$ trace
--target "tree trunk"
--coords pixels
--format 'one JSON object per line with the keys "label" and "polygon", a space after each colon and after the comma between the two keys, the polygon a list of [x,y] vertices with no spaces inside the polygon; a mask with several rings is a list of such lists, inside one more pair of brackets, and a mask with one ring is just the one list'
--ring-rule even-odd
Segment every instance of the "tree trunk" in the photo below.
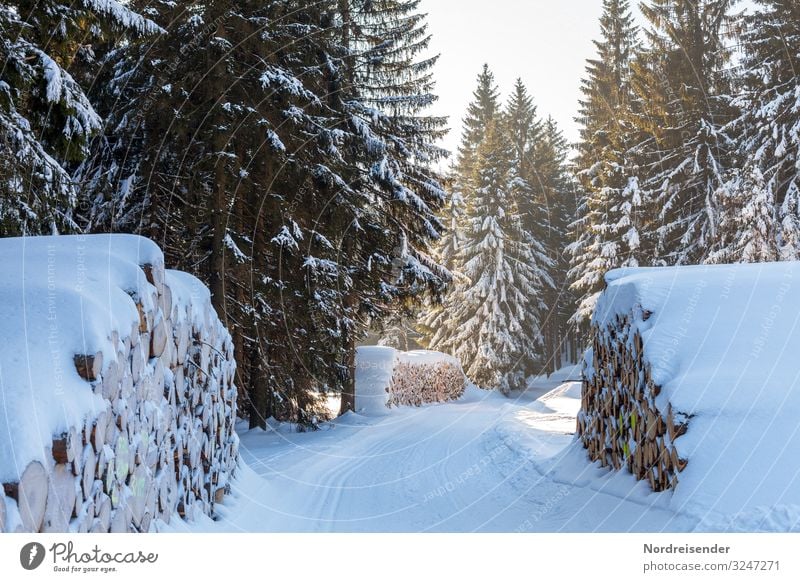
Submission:
{"label": "tree trunk", "polygon": [[268,395],[269,387],[261,357],[258,341],[253,341],[249,354],[250,382],[248,393],[249,393],[249,429],[260,428],[266,430],[266,420],[271,412],[268,405]]}
{"label": "tree trunk", "polygon": [[348,349],[344,362],[348,372],[347,377],[344,381],[343,385],[339,415],[341,416],[349,411],[355,411],[355,379],[356,357],[356,348],[354,342],[352,347]]}
{"label": "tree trunk", "polygon": [[[225,308],[225,248],[224,241],[226,228],[227,206],[227,176],[224,157],[220,156],[216,163],[214,175],[216,189],[211,210],[212,230],[210,265],[211,272],[209,277],[212,302],[220,319],[226,327],[230,328]],[[223,135],[219,135],[214,144],[217,154],[225,148],[226,143]]]}
{"label": "tree trunk", "polygon": [[[355,382],[356,360],[356,343],[355,330],[348,330],[345,345],[347,345],[347,350],[342,363],[346,371],[346,378],[343,379],[341,402],[339,415],[341,416],[347,412],[356,410],[356,389]],[[344,296],[344,313],[352,317],[356,310],[358,305],[358,296],[352,291]]]}

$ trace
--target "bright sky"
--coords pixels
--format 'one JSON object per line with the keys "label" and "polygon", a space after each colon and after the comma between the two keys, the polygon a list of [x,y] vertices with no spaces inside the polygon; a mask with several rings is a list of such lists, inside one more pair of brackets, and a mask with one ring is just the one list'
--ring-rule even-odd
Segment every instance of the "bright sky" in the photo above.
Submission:
{"label": "bright sky", "polygon": [[433,113],[450,116],[451,132],[444,145],[454,151],[459,141],[461,122],[476,85],[476,78],[484,62],[488,63],[505,98],[517,77],[522,77],[533,97],[541,116],[552,114],[571,141],[577,139],[577,127],[573,120],[577,109],[580,81],[583,75],[586,59],[594,55],[592,40],[598,37],[602,0],[422,0],[421,11],[427,12],[430,31],[433,35],[432,51],[441,55],[436,71],[438,102]]}
{"label": "bright sky", "polygon": [[[516,78],[521,77],[532,95],[541,116],[552,115],[571,142],[578,139],[578,128],[573,119],[577,111],[580,94],[580,81],[584,73],[586,59],[596,56],[592,41],[599,37],[599,18],[602,12],[602,0],[422,0],[421,10],[428,13],[429,29],[433,36],[431,51],[441,55],[436,71],[438,102],[433,110],[436,115],[449,115],[451,131],[445,142],[447,148],[454,152],[460,140],[461,122],[476,85],[476,78],[483,64],[488,63],[495,76],[504,98],[510,91]],[[740,7],[749,5],[748,0],[742,0]]]}

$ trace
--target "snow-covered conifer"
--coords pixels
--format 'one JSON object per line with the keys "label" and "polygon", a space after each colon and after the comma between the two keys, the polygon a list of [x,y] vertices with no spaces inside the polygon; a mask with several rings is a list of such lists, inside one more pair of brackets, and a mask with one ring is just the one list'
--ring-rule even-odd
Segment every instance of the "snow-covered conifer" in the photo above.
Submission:
{"label": "snow-covered conifer", "polygon": [[499,123],[489,123],[483,141],[477,150],[473,181],[475,188],[467,213],[464,245],[458,257],[466,281],[458,283],[449,301],[451,317],[455,325],[452,343],[454,355],[460,358],[469,377],[481,386],[506,391],[519,386],[524,375],[524,361],[535,357],[542,341],[539,318],[546,307],[541,296],[542,288],[553,283],[544,267],[550,264],[543,247],[523,230],[514,194],[515,182],[511,163],[513,154]]}
{"label": "snow-covered conifer", "polygon": [[[797,260],[800,256],[800,208],[797,204],[800,200],[800,84],[797,66],[800,49],[800,4],[793,0],[757,0],[757,9],[745,17],[742,45],[744,53],[742,89],[732,102],[740,113],[730,129],[739,147],[739,163],[743,165],[755,165],[763,178],[763,186],[774,198],[775,206],[773,230],[780,250],[780,259]],[[755,176],[755,169],[750,168],[745,175]]]}
{"label": "snow-covered conifer", "polygon": [[588,61],[582,87],[581,107],[578,118],[582,127],[575,170],[579,181],[580,197],[576,220],[572,226],[574,239],[567,248],[570,255],[570,280],[573,291],[579,296],[578,307],[573,320],[578,323],[591,317],[597,297],[603,287],[603,278],[606,272],[617,267],[638,265],[641,254],[641,238],[647,234],[640,231],[643,202],[637,179],[631,175],[632,160],[629,152],[635,132],[631,126],[633,92],[631,62],[638,47],[637,30],[628,0],[605,0],[601,23],[601,39],[595,42],[598,56]]}
{"label": "snow-covered conifer", "polygon": [[626,167],[634,168],[643,198],[653,202],[656,212],[648,230],[657,234],[654,264],[687,264],[702,261],[714,241],[715,210],[713,200],[733,162],[735,145],[723,129],[734,118],[729,98],[733,81],[731,70],[732,0],[651,0],[640,6],[649,25],[646,30],[647,46],[635,59],[633,83],[636,93],[633,122],[637,142],[630,148]]}
{"label": "snow-covered conifer", "polygon": [[71,175],[72,165],[87,156],[89,140],[102,128],[102,120],[90,101],[77,63],[91,59],[94,53],[93,43],[102,43],[113,30],[123,30],[133,35],[159,32],[151,21],[114,0],[86,0],[71,3],[49,0],[33,2],[10,1],[0,5],[0,172],[0,235],[33,234],[75,230],[77,226],[74,215],[79,190]]}

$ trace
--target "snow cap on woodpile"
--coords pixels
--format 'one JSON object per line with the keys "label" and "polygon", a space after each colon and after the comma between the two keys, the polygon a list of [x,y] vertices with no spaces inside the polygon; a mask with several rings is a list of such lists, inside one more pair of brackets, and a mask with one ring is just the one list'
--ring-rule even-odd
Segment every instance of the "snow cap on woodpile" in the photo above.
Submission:
{"label": "snow cap on woodpile", "polygon": [[4,269],[0,292],[0,461],[0,532],[147,532],[176,514],[189,520],[214,513],[215,505],[222,502],[238,462],[238,437],[235,432],[236,404],[235,363],[231,338],[214,311],[207,287],[192,275],[164,269],[163,255],[154,243],[141,237],[124,235],[42,237],[0,240],[0,268]]}
{"label": "snow cap on woodpile", "polygon": [[420,406],[425,404],[455,400],[461,396],[466,386],[466,379],[459,360],[452,356],[439,352],[424,350],[404,352],[389,347],[375,346],[358,347],[356,362],[356,412],[368,415],[386,415],[389,408],[399,406]]}
{"label": "snow cap on woodpile", "polygon": [[114,330],[127,330],[119,340],[124,340],[139,323],[139,313],[133,299],[141,302],[146,310],[153,309],[153,289],[140,265],[153,264],[163,269],[163,255],[157,245],[148,239],[131,235],[94,235],[90,236],[30,237],[0,239],[0,352],[0,391],[3,395],[4,414],[0,415],[0,482],[16,481],[31,460],[45,461],[45,451],[55,435],[82,424],[84,416],[103,410],[103,401],[78,374],[74,360],[76,354],[105,354],[107,362],[116,357],[116,347],[110,339]]}
{"label": "snow cap on woodpile", "polygon": [[[625,269],[611,271],[606,277],[607,289],[602,293],[593,318],[593,325],[604,330],[618,315],[628,316],[642,337],[644,357],[655,383],[662,388],[655,401],[662,412],[671,407],[690,419],[688,432],[674,441],[682,458],[689,459],[671,503],[683,509],[697,508],[710,516],[718,512],[730,514],[760,506],[777,507],[800,504],[800,474],[796,470],[796,453],[800,448],[800,372],[797,365],[800,343],[800,264],[795,262],[779,263]],[[590,353],[586,373],[592,375]]]}

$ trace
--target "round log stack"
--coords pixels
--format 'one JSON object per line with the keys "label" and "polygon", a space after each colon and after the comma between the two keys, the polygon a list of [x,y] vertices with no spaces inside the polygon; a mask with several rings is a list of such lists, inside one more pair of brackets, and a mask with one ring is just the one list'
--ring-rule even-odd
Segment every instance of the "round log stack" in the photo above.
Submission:
{"label": "round log stack", "polygon": [[426,404],[451,401],[460,398],[464,392],[466,385],[466,378],[460,365],[448,359],[418,362],[398,358],[394,365],[391,383],[386,389],[389,394],[387,407],[406,406],[421,406]]}
{"label": "round log stack", "polygon": [[643,340],[635,320],[646,321],[652,314],[645,311],[637,314],[618,315],[601,328],[596,325],[592,327],[592,348],[585,362],[581,409],[577,422],[577,432],[591,459],[616,470],[627,468],[637,479],[647,481],[655,492],[673,489],[677,486],[680,473],[688,463],[678,452],[674,442],[688,429],[688,417],[674,410],[668,402],[663,411],[655,404],[662,389],[652,380],[650,366],[645,358]]}
{"label": "round log stack", "polygon": [[235,363],[231,338],[212,309],[206,287],[188,274],[164,271],[163,264],[143,264],[153,301],[143,301],[132,291],[131,298],[139,310],[139,322],[132,329],[116,330],[110,340],[118,347],[115,357],[105,353],[74,354],[75,370],[103,403],[79,425],[55,435],[44,454],[45,462],[29,462],[18,482],[4,483],[0,495],[0,532],[148,532],[160,521],[168,523],[177,516],[191,520],[200,514],[213,516],[215,505],[222,502],[237,464],[239,441],[234,429],[237,391],[234,382]]}

